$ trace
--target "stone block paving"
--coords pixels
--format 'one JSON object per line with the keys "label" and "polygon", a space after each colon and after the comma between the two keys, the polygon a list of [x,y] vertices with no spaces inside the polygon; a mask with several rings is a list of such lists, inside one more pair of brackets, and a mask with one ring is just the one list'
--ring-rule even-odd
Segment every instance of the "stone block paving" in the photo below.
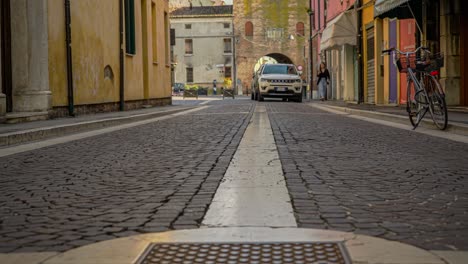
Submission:
{"label": "stone block paving", "polygon": [[0,253],[19,252],[62,251],[105,240],[151,232],[157,232],[178,229],[198,228],[247,126],[253,111],[253,104],[247,101],[226,105],[212,106],[204,110],[153,123],[80,140],[5,157],[0,160]]}
{"label": "stone block paving", "polygon": [[468,145],[435,137],[371,123],[329,113],[301,104],[287,104],[270,102],[267,107],[284,172],[299,227],[337,230],[354,232],[407,243],[426,249],[452,250],[450,249],[468,250]]}

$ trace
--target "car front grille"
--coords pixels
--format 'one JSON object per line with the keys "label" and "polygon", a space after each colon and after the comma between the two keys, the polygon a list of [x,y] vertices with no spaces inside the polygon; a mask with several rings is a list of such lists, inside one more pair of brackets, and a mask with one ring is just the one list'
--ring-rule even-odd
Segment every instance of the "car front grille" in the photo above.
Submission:
{"label": "car front grille", "polygon": [[266,81],[269,81],[267,82],[276,83],[293,83],[296,81],[294,80],[282,80],[274,79],[270,79]]}

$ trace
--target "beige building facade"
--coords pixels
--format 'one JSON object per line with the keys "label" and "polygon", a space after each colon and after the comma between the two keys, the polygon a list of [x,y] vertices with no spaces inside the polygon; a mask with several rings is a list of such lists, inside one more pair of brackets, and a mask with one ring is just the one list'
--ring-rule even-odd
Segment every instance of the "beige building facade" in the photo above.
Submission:
{"label": "beige building facade", "polygon": [[232,80],[234,71],[233,29],[232,6],[227,6],[194,7],[190,8],[185,7],[174,10],[171,14],[171,28],[175,30],[174,60],[176,63],[174,71],[174,75],[175,82],[207,88],[212,92],[213,81],[216,80],[218,88],[222,86],[225,80],[229,79]]}

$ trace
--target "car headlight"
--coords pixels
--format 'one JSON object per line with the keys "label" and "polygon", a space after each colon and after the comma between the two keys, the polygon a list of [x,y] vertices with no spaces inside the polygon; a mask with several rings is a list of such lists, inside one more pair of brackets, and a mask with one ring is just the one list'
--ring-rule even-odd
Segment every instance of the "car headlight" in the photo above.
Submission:
{"label": "car headlight", "polygon": [[263,78],[260,78],[260,82],[268,82],[268,80]]}
{"label": "car headlight", "polygon": [[299,83],[303,80],[299,79],[296,79],[295,82],[297,83]]}

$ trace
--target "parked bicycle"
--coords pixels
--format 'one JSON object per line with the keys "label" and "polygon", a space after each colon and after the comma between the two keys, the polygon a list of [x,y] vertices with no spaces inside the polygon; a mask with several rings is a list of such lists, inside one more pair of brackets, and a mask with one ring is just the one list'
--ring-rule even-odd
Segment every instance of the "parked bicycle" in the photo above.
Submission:
{"label": "parked bicycle", "polygon": [[394,48],[387,49],[382,51],[383,54],[393,54],[393,61],[396,65],[400,73],[406,73],[407,79],[407,98],[406,109],[408,113],[410,121],[415,130],[419,124],[423,119],[428,111],[431,115],[435,125],[442,130],[446,129],[448,120],[447,108],[445,98],[445,94],[437,78],[439,74],[440,68],[444,66],[444,58],[443,53],[432,54],[426,47],[418,47],[416,50],[407,52]]}

